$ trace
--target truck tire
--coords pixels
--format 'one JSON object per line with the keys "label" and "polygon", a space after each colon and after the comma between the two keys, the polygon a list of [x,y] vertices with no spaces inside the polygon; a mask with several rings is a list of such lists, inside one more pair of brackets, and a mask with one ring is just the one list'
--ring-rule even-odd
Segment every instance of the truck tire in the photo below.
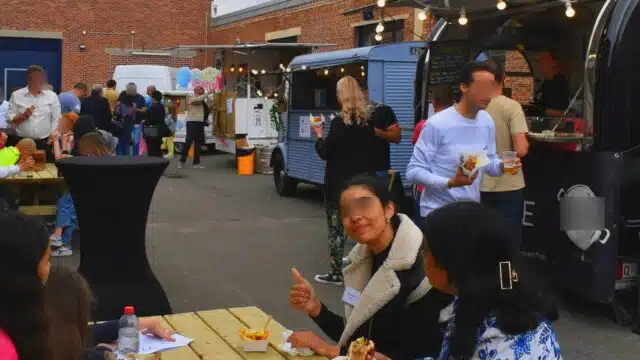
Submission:
{"label": "truck tire", "polygon": [[289,177],[286,173],[284,165],[284,161],[281,152],[277,151],[274,155],[273,165],[273,169],[274,183],[277,193],[281,196],[288,197],[295,195],[297,185],[297,181]]}
{"label": "truck tire", "polygon": [[174,153],[178,154],[182,154],[184,146],[184,143],[182,143],[176,142],[178,143],[174,143]]}

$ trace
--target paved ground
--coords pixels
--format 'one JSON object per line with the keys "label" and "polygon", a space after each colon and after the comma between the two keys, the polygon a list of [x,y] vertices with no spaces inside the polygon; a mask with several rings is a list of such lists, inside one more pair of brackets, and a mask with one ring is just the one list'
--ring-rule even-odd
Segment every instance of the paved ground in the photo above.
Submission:
{"label": "paved ground", "polygon": [[[293,265],[309,278],[318,272],[327,270],[327,252],[325,222],[321,194],[312,187],[301,187],[296,198],[281,198],[274,191],[271,176],[261,175],[250,177],[237,177],[232,167],[233,158],[224,154],[206,157],[207,169],[198,171],[187,169],[188,179],[162,179],[155,193],[148,225],[147,244],[150,261],[157,275],[167,291],[175,312],[252,305],[258,306],[292,329],[315,329],[313,322],[289,309],[287,297],[288,288],[291,283],[290,270]],[[638,359],[640,352],[640,337],[631,333],[629,329],[619,327],[603,315],[572,305],[570,310],[564,310],[561,319],[556,325],[565,359],[624,360]],[[318,296],[334,309],[338,310],[342,289],[317,285]],[[69,264],[78,264],[78,255],[63,261]]]}

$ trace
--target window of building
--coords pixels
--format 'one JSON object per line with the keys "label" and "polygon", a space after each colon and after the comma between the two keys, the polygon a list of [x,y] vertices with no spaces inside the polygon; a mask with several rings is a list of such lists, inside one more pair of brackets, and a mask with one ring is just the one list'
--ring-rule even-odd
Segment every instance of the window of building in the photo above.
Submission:
{"label": "window of building", "polygon": [[337,99],[336,88],[338,80],[344,76],[349,75],[354,77],[360,84],[362,88],[366,87],[366,79],[367,70],[366,63],[357,62],[334,67],[313,69],[302,71],[296,71],[293,75],[293,84],[291,104],[292,109],[297,110],[312,110],[316,109],[325,110],[337,110],[339,107]]}
{"label": "window of building", "polygon": [[357,47],[362,47],[371,46],[379,44],[392,43],[400,42],[404,40],[404,20],[388,21],[384,23],[384,30],[381,34],[383,40],[379,42],[375,40],[376,30],[378,23],[358,27],[355,29],[356,33]]}

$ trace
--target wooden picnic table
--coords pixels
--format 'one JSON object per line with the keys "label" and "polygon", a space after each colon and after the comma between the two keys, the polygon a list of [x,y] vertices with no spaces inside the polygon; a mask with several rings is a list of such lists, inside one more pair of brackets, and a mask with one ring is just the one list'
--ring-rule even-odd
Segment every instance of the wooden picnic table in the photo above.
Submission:
{"label": "wooden picnic table", "polygon": [[245,353],[239,333],[240,328],[258,329],[264,326],[269,316],[257,307],[241,307],[235,308],[203,311],[162,316],[160,320],[167,327],[175,330],[186,337],[193,339],[192,343],[187,347],[167,351],[162,353],[162,360],[327,360],[327,358],[318,356],[301,357],[288,355],[279,351],[279,346],[283,341],[282,335],[286,328],[273,319],[267,329],[271,332],[270,346],[266,352],[259,352]]}
{"label": "wooden picnic table", "polygon": [[64,185],[64,179],[58,176],[58,171],[56,165],[52,163],[46,163],[44,169],[37,171],[24,171],[10,177],[0,179],[0,184],[5,184],[11,186],[17,186],[21,188],[28,188],[32,195],[31,205],[20,206],[19,211],[24,214],[28,215],[37,216],[55,215],[56,211],[55,205],[40,205],[42,185]]}

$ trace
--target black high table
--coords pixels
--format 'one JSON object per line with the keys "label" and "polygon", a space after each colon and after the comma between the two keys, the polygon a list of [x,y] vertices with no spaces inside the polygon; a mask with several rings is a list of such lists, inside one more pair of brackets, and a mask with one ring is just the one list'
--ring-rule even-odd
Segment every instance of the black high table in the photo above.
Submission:
{"label": "black high table", "polygon": [[148,213],[153,194],[159,180],[170,161],[161,158],[147,157],[101,156],[99,157],[76,157],[60,160],[56,164],[67,184],[75,205],[78,217],[81,237],[81,258],[79,270],[87,279],[97,300],[97,306],[94,310],[94,321],[118,319],[122,314],[124,306],[131,305],[136,307],[136,315],[145,316],[171,313],[171,307],[164,290],[151,269],[147,256],[145,244],[145,235]]}

